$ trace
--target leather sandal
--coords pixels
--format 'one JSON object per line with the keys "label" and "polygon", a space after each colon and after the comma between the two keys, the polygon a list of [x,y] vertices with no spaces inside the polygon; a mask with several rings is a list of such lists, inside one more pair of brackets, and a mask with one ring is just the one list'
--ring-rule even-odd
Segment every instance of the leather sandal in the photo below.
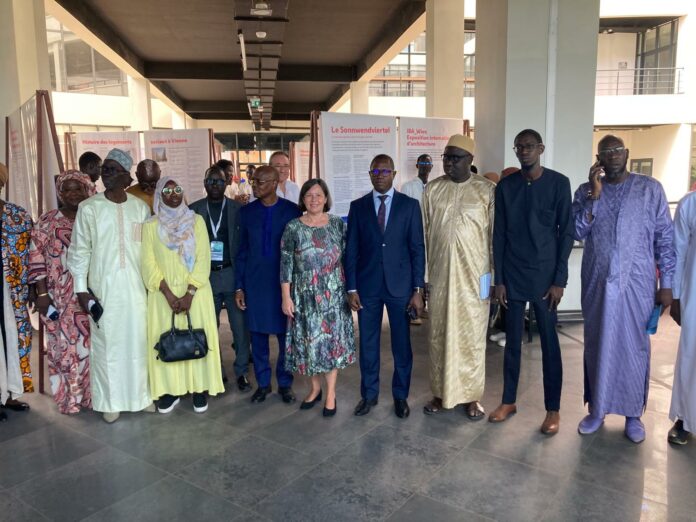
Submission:
{"label": "leather sandal", "polygon": [[478,421],[482,420],[485,416],[485,412],[483,408],[478,401],[473,401],[464,405],[465,409],[465,414],[469,420],[474,421]]}
{"label": "leather sandal", "polygon": [[441,398],[434,397],[433,399],[426,404],[423,408],[424,414],[429,415],[437,414],[444,410]]}

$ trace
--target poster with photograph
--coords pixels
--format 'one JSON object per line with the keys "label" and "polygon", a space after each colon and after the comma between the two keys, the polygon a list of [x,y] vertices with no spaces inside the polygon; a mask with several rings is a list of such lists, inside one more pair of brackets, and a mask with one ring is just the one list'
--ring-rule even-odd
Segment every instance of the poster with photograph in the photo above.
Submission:
{"label": "poster with photograph", "polygon": [[[293,170],[294,180],[297,185],[301,187],[309,178],[310,142],[291,142],[291,147],[293,162],[292,166]],[[314,167],[314,177],[316,177],[316,164]]]}
{"label": "poster with photograph", "polygon": [[350,202],[364,195],[372,189],[368,172],[370,163],[373,157],[379,154],[387,154],[393,158],[398,169],[396,117],[322,112],[320,118],[320,160],[322,165],[321,176],[327,183],[333,199],[332,213],[344,217],[348,214]]}
{"label": "poster with photograph", "polygon": [[211,155],[210,134],[208,129],[181,130],[167,130],[147,131],[143,132],[145,156],[154,160],[159,164],[163,176],[170,176],[184,189],[186,200],[189,204],[206,196],[202,177],[212,162]]}
{"label": "poster with photograph", "polygon": [[396,183],[397,189],[417,176],[416,160],[422,154],[429,154],[433,161],[433,168],[429,177],[430,181],[444,174],[440,158],[451,135],[456,134],[461,134],[463,130],[463,121],[458,119],[438,118],[425,118],[399,117],[399,161],[400,169]]}
{"label": "poster with photograph", "polygon": [[79,169],[77,162],[82,154],[88,151],[94,152],[103,160],[111,149],[117,148],[125,151],[130,154],[133,161],[133,166],[131,169],[131,173],[134,179],[136,166],[142,160],[139,133],[136,131],[124,131],[122,132],[85,132],[75,133],[74,137],[75,143],[75,163],[74,168]]}

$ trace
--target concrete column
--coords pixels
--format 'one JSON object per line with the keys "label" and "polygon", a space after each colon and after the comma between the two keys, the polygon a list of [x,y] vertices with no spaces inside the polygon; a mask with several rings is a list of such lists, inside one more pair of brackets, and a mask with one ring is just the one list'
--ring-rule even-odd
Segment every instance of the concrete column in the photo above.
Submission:
{"label": "concrete column", "polygon": [[464,68],[463,52],[464,46],[464,0],[426,0],[426,117],[444,117],[461,119],[463,115],[463,90]]}
{"label": "concrete column", "polygon": [[589,162],[592,158],[592,142],[599,15],[599,0],[477,0],[477,9],[475,133],[477,145],[476,164],[484,171],[498,171],[507,166],[519,166],[512,147],[515,134],[525,128],[533,128],[542,134],[547,149],[541,159],[544,164],[567,175],[574,189],[586,179]]}
{"label": "concrete column", "polygon": [[51,91],[46,34],[44,0],[1,0],[0,5],[0,115],[3,119],[0,129],[0,162],[5,162],[5,130],[4,117],[15,111],[39,89]]}
{"label": "concrete column", "polygon": [[369,81],[359,81],[357,82],[351,82],[350,87],[350,101],[351,113],[362,114],[369,114]]}
{"label": "concrete column", "polygon": [[152,112],[151,99],[150,82],[146,79],[142,78],[134,78],[128,75],[128,93],[131,104],[132,115],[131,122],[131,130],[139,131],[150,130],[152,127]]}

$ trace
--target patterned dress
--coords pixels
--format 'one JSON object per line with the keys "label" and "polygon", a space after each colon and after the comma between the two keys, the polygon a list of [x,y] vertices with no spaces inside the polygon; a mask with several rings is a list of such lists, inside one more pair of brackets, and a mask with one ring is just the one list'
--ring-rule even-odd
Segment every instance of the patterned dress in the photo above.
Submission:
{"label": "patterned dress", "polygon": [[48,366],[52,394],[60,412],[64,414],[74,414],[79,412],[81,408],[91,408],[91,397],[89,373],[89,355],[90,343],[89,316],[82,309],[74,292],[73,279],[67,268],[67,255],[70,244],[74,221],[67,218],[58,210],[53,210],[44,214],[39,220],[32,233],[32,241],[29,259],[29,282],[33,283],[44,279],[54,306],[60,315],[55,321],[43,316],[41,320],[46,327]]}
{"label": "patterned dress", "polygon": [[321,227],[311,227],[301,222],[299,218],[290,221],[286,227],[281,242],[281,282],[291,282],[291,295],[295,308],[294,319],[287,331],[286,352],[286,370],[309,376],[330,372],[334,369],[341,369],[355,361],[355,345],[352,316],[345,295],[345,278],[341,260],[344,253],[346,226],[338,216],[329,216],[328,225]]}
{"label": "patterned dress", "polygon": [[[32,329],[27,308],[28,296],[28,260],[30,241],[33,224],[31,218],[25,209],[5,201],[0,218],[1,227],[0,246],[2,254],[2,268],[4,276],[9,288],[10,298],[14,308],[14,319],[16,323],[18,336],[18,349],[24,389],[25,392],[34,392],[30,363],[30,354],[32,338]],[[2,291],[0,286],[0,296]]]}

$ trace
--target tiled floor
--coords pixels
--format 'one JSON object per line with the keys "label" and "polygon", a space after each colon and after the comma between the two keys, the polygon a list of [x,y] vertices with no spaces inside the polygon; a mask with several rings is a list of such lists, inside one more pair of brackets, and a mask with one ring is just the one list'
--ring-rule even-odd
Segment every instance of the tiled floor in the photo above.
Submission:
{"label": "tiled floor", "polygon": [[[383,340],[383,365],[380,403],[367,417],[353,417],[352,410],[359,398],[359,372],[356,364],[339,376],[338,414],[333,419],[322,418],[320,407],[300,412],[297,404],[285,405],[276,394],[257,406],[230,384],[226,395],[211,399],[207,414],[194,415],[189,397],[171,414],[127,414],[111,426],[89,411],[74,417],[59,416],[49,396],[28,395],[31,413],[10,413],[10,421],[0,425],[0,520],[189,521],[342,521],[373,520],[410,521],[493,520],[696,520],[696,440],[685,447],[673,448],[666,441],[671,384],[679,330],[665,316],[653,341],[651,393],[645,420],[649,438],[638,446],[623,438],[623,419],[611,417],[597,434],[581,438],[575,428],[582,415],[582,325],[568,323],[561,328],[565,375],[561,433],[549,439],[537,431],[544,416],[540,353],[537,341],[525,346],[518,401],[519,413],[504,424],[472,423],[458,410],[432,417],[422,414],[422,406],[429,397],[426,336],[427,324],[412,329],[415,358],[410,404],[413,412],[407,420],[395,418],[390,394],[391,358],[386,331]],[[487,388],[483,403],[489,412],[499,403],[502,387],[502,349],[489,343],[487,361]],[[299,380],[294,388],[301,399],[307,386]],[[226,367],[231,375],[231,350],[225,350]],[[229,345],[229,332],[222,339]]]}

